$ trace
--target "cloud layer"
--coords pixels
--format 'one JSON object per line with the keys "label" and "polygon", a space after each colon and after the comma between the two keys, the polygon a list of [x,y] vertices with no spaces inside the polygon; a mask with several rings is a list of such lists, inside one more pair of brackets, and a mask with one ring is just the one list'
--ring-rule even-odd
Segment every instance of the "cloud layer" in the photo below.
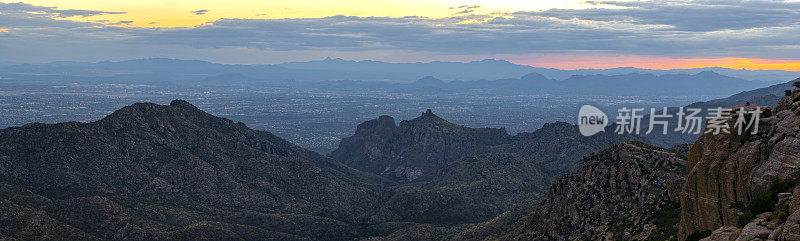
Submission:
{"label": "cloud layer", "polygon": [[[0,51],[9,46],[34,49],[36,45],[79,50],[93,47],[120,48],[120,54],[149,47],[156,49],[172,46],[183,49],[251,49],[270,52],[298,52],[331,51],[353,53],[400,51],[426,53],[432,56],[441,55],[554,54],[586,55],[591,54],[653,56],[683,58],[738,57],[772,59],[796,59],[800,54],[800,22],[800,2],[778,1],[669,1],[595,2],[600,8],[576,9],[554,9],[543,11],[504,13],[489,16],[472,14],[476,6],[454,7],[454,16],[446,18],[405,17],[401,18],[335,16],[323,18],[270,19],[222,19],[191,28],[135,28],[116,25],[63,20],[59,18],[75,16],[91,16],[122,13],[85,10],[62,10],[19,3],[11,4],[0,3],[0,29],[8,29],[0,32]],[[191,13],[201,15],[210,10],[199,10]],[[37,53],[33,55],[62,54],[66,53]]]}

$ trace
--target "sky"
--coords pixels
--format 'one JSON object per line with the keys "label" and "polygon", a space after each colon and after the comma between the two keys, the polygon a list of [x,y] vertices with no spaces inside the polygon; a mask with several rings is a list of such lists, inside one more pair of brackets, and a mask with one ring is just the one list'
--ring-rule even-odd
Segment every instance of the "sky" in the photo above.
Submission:
{"label": "sky", "polygon": [[518,64],[565,69],[631,67],[658,69],[721,67],[740,69],[775,69],[800,71],[800,1],[672,0],[628,1],[406,0],[273,0],[269,1],[239,0],[214,1],[206,0],[147,0],[125,1],[71,0],[25,0],[21,2],[0,0],[0,62],[111,61],[158,57],[203,60],[220,63],[245,64],[269,64],[296,61],[318,60],[329,57],[357,60],[376,60],[389,62],[468,61],[487,59],[504,59]]}

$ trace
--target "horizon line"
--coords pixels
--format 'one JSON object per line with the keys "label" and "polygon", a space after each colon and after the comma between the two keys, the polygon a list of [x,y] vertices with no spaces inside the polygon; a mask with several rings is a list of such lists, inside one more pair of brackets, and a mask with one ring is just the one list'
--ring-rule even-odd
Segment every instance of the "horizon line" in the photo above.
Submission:
{"label": "horizon line", "polygon": [[[368,59],[355,60],[338,57],[326,57],[322,59],[313,59],[301,61],[288,61],[277,63],[253,63],[217,62],[209,60],[199,59],[188,59],[168,57],[147,57],[145,58],[135,58],[120,60],[83,61],[71,60],[63,60],[36,62],[23,62],[7,61],[5,65],[9,66],[30,64],[34,65],[39,64],[49,64],[66,62],[73,63],[88,63],[95,64],[107,62],[117,63],[141,60],[155,60],[159,59],[181,61],[199,61],[213,64],[228,65],[251,66],[276,66],[288,64],[330,61],[363,62],[375,62],[389,64],[421,64],[444,63],[459,63],[464,64],[491,61],[504,62],[515,65],[536,68],[569,71],[592,70],[601,70],[624,69],[628,68],[641,70],[660,71],[668,71],[691,70],[718,68],[740,71],[773,71],[800,72],[800,61],[794,62],[796,60],[777,60],[730,58],[702,59],[668,59],[678,61],[688,61],[687,67],[663,68],[652,68],[653,66],[644,67],[644,65],[666,66],[662,61],[641,61],[641,59],[635,63],[628,65],[620,64],[618,65],[610,64],[606,67],[587,67],[576,65],[572,67],[557,67],[552,64],[550,66],[543,64],[533,64],[519,63],[527,61],[517,61],[500,58],[486,58],[479,60],[464,61],[452,60],[408,61],[392,61]],[[739,65],[754,63],[753,65],[788,65],[793,68],[788,69],[778,68],[738,68],[722,65],[705,65],[700,61],[706,61],[709,60],[717,60],[733,62]],[[572,63],[581,63],[586,64],[587,61],[575,61]],[[559,63],[563,64],[567,61],[558,61],[549,63]],[[765,63],[757,63],[760,61],[769,61]],[[532,61],[535,63],[542,63],[538,61]],[[690,66],[693,64],[697,66]]]}

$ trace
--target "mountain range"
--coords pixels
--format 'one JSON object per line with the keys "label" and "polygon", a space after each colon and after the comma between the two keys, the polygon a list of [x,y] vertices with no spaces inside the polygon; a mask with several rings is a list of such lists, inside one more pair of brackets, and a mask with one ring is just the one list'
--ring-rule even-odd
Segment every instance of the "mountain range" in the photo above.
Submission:
{"label": "mountain range", "polygon": [[51,82],[99,84],[120,83],[183,88],[212,88],[229,87],[256,88],[273,87],[297,89],[338,90],[366,89],[419,94],[476,93],[495,95],[541,94],[556,95],[671,96],[678,92],[686,96],[717,97],[768,86],[777,82],[773,80],[759,81],[727,76],[710,70],[694,71],[648,71],[637,69],[626,71],[572,71],[570,76],[558,79],[545,75],[553,70],[513,64],[505,61],[492,60],[464,63],[451,63],[441,62],[406,64],[395,64],[378,62],[330,60],[272,65],[228,65],[199,61],[164,59],[142,59],[117,62],[83,63],[79,62],[57,62],[42,64],[27,64],[0,66],[0,79],[17,83],[34,82]]}
{"label": "mountain range", "polygon": [[[581,156],[626,138],[613,135],[585,138],[580,136],[575,126],[564,123],[549,125],[536,132],[510,136],[501,129],[469,128],[450,123],[428,112],[413,120],[405,121],[398,127],[387,116],[361,125],[356,135],[379,139],[384,127],[397,136],[384,143],[396,143],[401,161],[393,163],[424,171],[418,180],[373,172],[378,170],[352,163],[357,169],[346,166],[338,161],[301,148],[267,132],[249,129],[244,124],[213,116],[184,101],[176,100],[168,105],[141,103],[125,107],[98,121],[87,123],[31,124],[0,130],[0,180],[4,214],[0,234],[25,239],[40,237],[72,239],[184,239],[202,237],[225,239],[348,239],[388,233],[420,223],[439,225],[465,224],[487,220],[525,200],[542,198],[547,186],[559,173],[569,173]],[[445,153],[439,163],[426,158]],[[368,147],[350,151],[356,154]],[[556,141],[543,143],[544,139]]]}
{"label": "mountain range", "polygon": [[[250,129],[244,124],[213,116],[180,99],[165,105],[142,103],[127,106],[95,122],[36,123],[0,130],[0,238],[29,239],[162,239],[337,240],[367,239],[380,240],[548,240],[595,239],[682,240],[686,238],[788,240],[800,237],[800,182],[797,133],[800,111],[800,89],[793,89],[782,96],[773,111],[764,112],[758,133],[742,135],[703,135],[690,147],[686,144],[667,149],[650,145],[649,137],[615,134],[611,125],[606,131],[591,137],[581,136],[576,125],[560,122],[547,124],[535,132],[510,135],[502,128],[470,128],[444,120],[428,110],[416,118],[398,123],[387,115],[360,124],[353,136],[343,139],[339,147],[327,157],[297,146],[269,132]],[[783,84],[747,92],[696,106],[735,104],[748,108],[741,100],[769,101],[787,85]],[[424,83],[444,84],[428,77]]]}
{"label": "mountain range", "polygon": [[[493,92],[511,94],[547,94],[564,96],[579,95],[645,96],[669,96],[674,95],[676,90],[685,95],[699,95],[724,96],[732,93],[764,87],[766,82],[757,82],[721,75],[712,71],[704,71],[694,74],[670,74],[658,75],[633,73],[614,75],[575,75],[563,80],[550,79],[538,73],[530,73],[518,78],[512,78],[491,80],[459,81],[446,82],[431,76],[427,76],[407,85],[395,85],[395,88],[417,90],[431,90],[440,92],[455,91],[471,91]],[[356,83],[351,83],[351,85],[343,84],[338,88],[353,88]]]}
{"label": "mountain range", "polygon": [[[90,123],[32,124],[0,130],[0,173],[5,213],[0,233],[26,239],[40,237],[63,239],[184,239],[205,236],[223,239],[256,237],[287,239],[334,237],[345,240],[362,234],[358,229],[348,224],[366,218],[377,203],[375,191],[384,183],[378,178],[363,174],[313,152],[302,149],[267,132],[251,130],[242,124],[212,116],[183,101],[173,101],[170,105],[136,104],[121,109],[101,120]],[[307,226],[319,227],[310,231]]]}
{"label": "mountain range", "polygon": [[702,72],[711,71],[733,77],[751,81],[772,82],[797,77],[797,72],[777,70],[738,70],[722,68],[709,68],[661,70],[630,68],[562,70],[550,68],[541,68],[516,64],[503,60],[486,59],[481,61],[461,62],[395,63],[366,60],[356,61],[329,58],[320,61],[294,62],[270,65],[252,65],[220,64],[203,61],[156,58],[113,62],[107,61],[93,63],[68,61],[45,63],[15,64],[9,63],[0,65],[0,73],[10,76],[32,74],[62,75],[76,77],[95,77],[149,80],[159,79],[163,81],[184,81],[221,75],[238,74],[260,81],[284,81],[289,80],[302,81],[345,80],[370,81],[384,81],[409,83],[425,76],[434,76],[448,81],[457,80],[465,81],[516,78],[531,73],[538,73],[550,79],[563,80],[575,75],[610,75],[643,74],[661,75],[676,74],[694,75]]}

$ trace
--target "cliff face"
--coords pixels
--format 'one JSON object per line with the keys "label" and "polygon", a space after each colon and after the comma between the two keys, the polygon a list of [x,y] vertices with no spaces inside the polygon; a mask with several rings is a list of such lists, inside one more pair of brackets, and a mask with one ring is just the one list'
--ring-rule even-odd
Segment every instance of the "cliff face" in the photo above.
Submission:
{"label": "cliff face", "polygon": [[451,123],[437,116],[428,110],[419,117],[411,120],[401,122],[399,126],[395,126],[393,118],[386,116],[360,124],[354,136],[342,140],[339,148],[330,154],[331,157],[357,169],[378,174],[402,182],[411,182],[421,178],[432,176],[448,164],[465,157],[487,152],[491,146],[507,143],[511,137],[504,129],[484,128],[470,128]]}
{"label": "cliff face", "polygon": [[582,137],[575,125],[562,122],[547,124],[533,133],[522,133],[512,138],[509,143],[489,147],[487,152],[452,161],[443,167],[433,176],[411,184],[402,185],[391,189],[383,203],[387,214],[401,216],[379,216],[380,220],[410,220],[430,222],[434,219],[450,222],[477,222],[484,221],[512,208],[516,204],[531,199],[543,199],[549,186],[557,176],[575,169],[579,160],[583,157],[612,144],[635,138],[630,136],[603,133],[592,137]]}
{"label": "cliff face", "polygon": [[342,139],[339,148],[331,153],[330,157],[356,169],[380,175],[401,182],[430,181],[434,179],[441,179],[442,172],[450,172],[451,166],[460,166],[458,162],[466,158],[479,159],[501,159],[505,157],[491,157],[495,155],[513,155],[517,159],[525,159],[540,166],[541,171],[551,174],[563,174],[573,172],[578,161],[584,156],[614,143],[632,140],[645,140],[641,137],[611,133],[612,127],[608,127],[606,131],[590,137],[582,136],[575,125],[562,122],[547,123],[540,129],[530,133],[521,133],[515,136],[508,135],[504,129],[486,128],[471,128],[451,123],[428,111],[413,120],[402,121],[398,127],[392,117],[384,116],[360,124],[353,136]]}
{"label": "cliff face", "polygon": [[682,176],[684,161],[674,153],[652,147],[630,143],[616,144],[581,161],[579,168],[574,174],[556,181],[550,188],[547,199],[543,200],[535,213],[523,219],[522,232],[517,233],[515,239],[564,240],[575,238],[582,231],[626,214],[656,199],[658,194],[666,188],[668,183]]}
{"label": "cliff face", "polygon": [[[800,97],[800,93],[796,89],[792,95],[783,98],[774,112],[762,114],[758,133],[738,135],[734,129],[731,134],[705,134],[692,146],[687,164],[687,179],[681,195],[682,207],[680,229],[681,239],[696,231],[713,230],[723,226],[736,226],[739,212],[730,205],[738,201],[746,203],[761,192],[766,191],[774,180],[787,178],[800,164],[800,114],[797,101]],[[728,123],[732,127],[736,116]]]}
{"label": "cliff face", "polygon": [[577,172],[559,179],[551,185],[546,198],[526,213],[515,210],[485,224],[457,234],[453,239],[549,240],[569,240],[577,238],[584,232],[596,226],[631,213],[635,210],[648,204],[658,205],[668,197],[668,188],[676,180],[683,176],[684,160],[679,158],[680,155],[668,150],[636,142],[630,142],[613,145],[581,160]]}
{"label": "cliff face", "polygon": [[545,124],[542,128],[531,133],[522,133],[510,137],[503,129],[481,128],[470,128],[450,123],[426,111],[419,117],[396,125],[393,118],[384,116],[360,124],[352,137],[343,139],[339,148],[329,156],[361,170],[381,175],[398,181],[400,185],[388,189],[382,195],[381,208],[371,219],[377,222],[396,221],[400,220],[431,223],[442,222],[450,223],[479,222],[484,221],[510,209],[515,205],[526,200],[544,198],[548,186],[560,175],[572,172],[581,158],[614,143],[641,139],[633,136],[604,132],[591,137],[584,137],[579,132],[577,126],[562,122]]}

